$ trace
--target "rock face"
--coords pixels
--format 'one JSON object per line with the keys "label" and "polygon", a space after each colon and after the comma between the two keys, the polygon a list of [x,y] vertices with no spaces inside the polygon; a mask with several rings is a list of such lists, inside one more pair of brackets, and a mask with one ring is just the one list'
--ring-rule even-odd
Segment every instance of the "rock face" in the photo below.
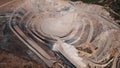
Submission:
{"label": "rock face", "polygon": [[[53,67],[57,68],[61,67],[72,68],[76,67],[79,68],[105,68],[103,67],[119,68],[119,60],[120,38],[120,26],[110,17],[109,12],[106,11],[102,6],[90,4],[86,4],[81,2],[74,2],[63,0],[17,0],[19,1],[14,0],[7,4],[0,7],[0,25],[1,27],[0,32],[1,30],[0,38],[1,36],[0,43],[0,47],[9,51],[17,55],[20,55],[26,57],[27,59],[31,59],[39,63],[45,62],[44,63],[49,67]],[[117,64],[118,61],[118,66]]]}

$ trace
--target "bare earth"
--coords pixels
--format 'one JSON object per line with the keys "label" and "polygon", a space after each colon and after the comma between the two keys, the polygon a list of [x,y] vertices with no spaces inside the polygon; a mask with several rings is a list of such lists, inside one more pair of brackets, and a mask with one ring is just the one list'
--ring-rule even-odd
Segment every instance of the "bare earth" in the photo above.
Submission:
{"label": "bare earth", "polygon": [[0,68],[41,68],[40,65],[37,64],[32,62],[18,57],[8,52],[1,50],[0,51]]}

